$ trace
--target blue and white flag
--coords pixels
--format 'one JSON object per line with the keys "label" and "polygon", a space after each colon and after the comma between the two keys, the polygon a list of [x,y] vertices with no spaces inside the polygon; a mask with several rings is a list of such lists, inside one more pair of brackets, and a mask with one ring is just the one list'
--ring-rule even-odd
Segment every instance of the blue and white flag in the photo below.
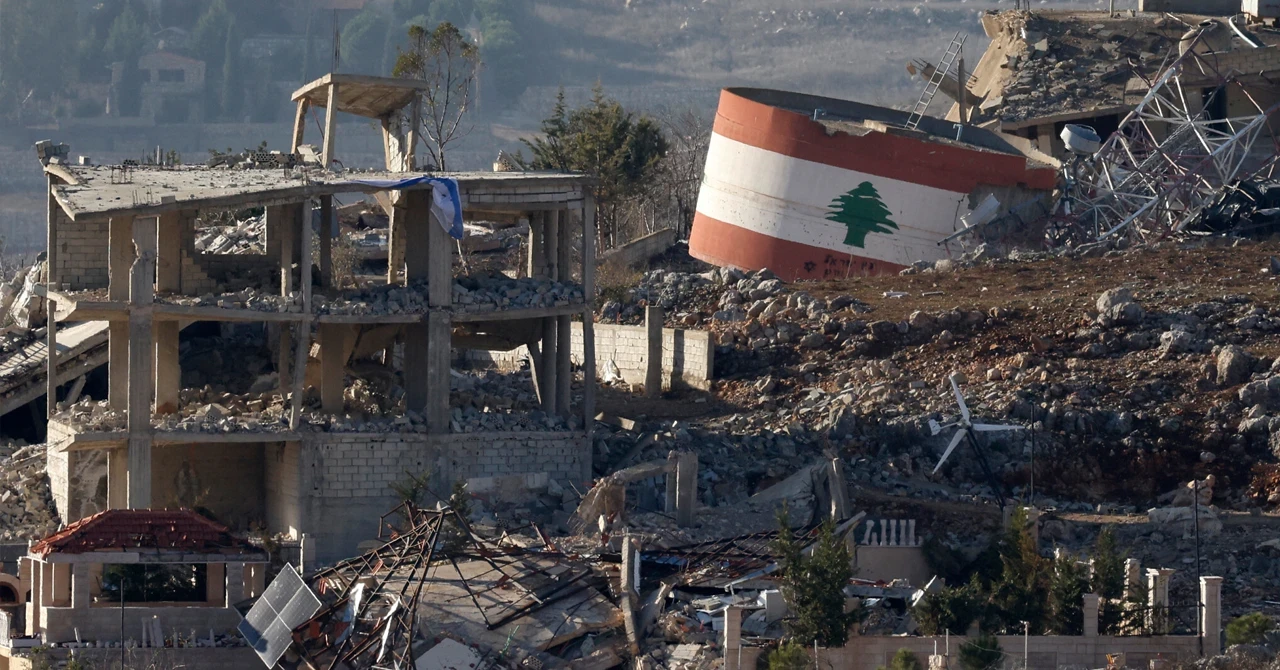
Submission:
{"label": "blue and white flag", "polygon": [[352,183],[388,190],[401,190],[423,184],[431,184],[433,195],[430,208],[432,213],[442,227],[453,239],[462,240],[465,234],[462,205],[457,181],[452,178],[419,176],[398,180],[352,180]]}

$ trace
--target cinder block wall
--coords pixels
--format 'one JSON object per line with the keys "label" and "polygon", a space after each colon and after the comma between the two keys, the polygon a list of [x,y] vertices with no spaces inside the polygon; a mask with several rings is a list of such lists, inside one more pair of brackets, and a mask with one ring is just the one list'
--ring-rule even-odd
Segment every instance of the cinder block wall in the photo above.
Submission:
{"label": "cinder block wall", "polygon": [[[562,432],[478,433],[454,435],[396,434],[311,435],[300,446],[297,513],[300,519],[300,531],[315,537],[318,562],[330,562],[356,554],[360,543],[376,538],[379,518],[401,502],[390,486],[413,476],[428,474],[433,494],[447,496],[456,479],[545,472],[558,482],[572,481],[580,486],[591,476],[590,444],[584,432]],[[268,458],[268,496],[280,495],[280,501],[267,503],[268,513],[282,519],[291,513],[285,490],[288,477],[283,471],[294,463],[287,448],[278,466]],[[276,532],[287,530],[283,526],[270,528]]]}
{"label": "cinder block wall", "polygon": [[[714,343],[708,331],[664,328],[663,333],[663,387],[681,386],[708,389],[714,377]],[[596,323],[595,327],[597,375],[603,378],[610,362],[616,365],[626,382],[639,384],[645,381],[648,355],[647,330],[644,326],[632,326]],[[468,360],[506,370],[516,369],[528,357],[527,348],[522,346],[512,351],[466,351]],[[581,322],[573,324],[571,357],[579,365],[583,359],[583,338]]]}
{"label": "cinder block wall", "polygon": [[[204,606],[196,602],[191,606],[157,607],[125,607],[123,615],[126,636],[139,640],[143,623],[158,615],[165,635],[171,635],[173,630],[188,636],[194,629],[199,637],[207,637],[211,628],[217,633],[224,634],[234,633],[241,617],[234,609]],[[44,608],[45,642],[75,642],[77,629],[81,639],[91,641],[114,641],[120,638],[122,613],[119,607],[73,609],[69,607]],[[194,667],[205,667],[202,663]]]}
{"label": "cinder block wall", "polygon": [[[1146,667],[1158,654],[1173,662],[1198,658],[1199,640],[1197,636],[1123,637],[1034,636],[1027,639],[1027,669],[1032,670],[1053,670],[1066,667],[1105,667],[1108,653],[1125,652],[1127,667],[1136,668]],[[914,653],[923,667],[928,667],[928,658],[936,647],[940,655],[945,652],[944,638],[935,637],[853,636],[846,647],[839,649],[819,649],[820,665],[848,670],[872,670],[888,666],[899,649],[906,649]],[[1002,668],[1021,668],[1023,663],[1024,638],[1020,636],[998,636],[1001,649],[1005,652]],[[761,650],[757,647],[742,647],[741,668],[754,668]],[[954,663],[959,647],[968,640],[962,636],[950,636],[950,654]]]}
{"label": "cinder block wall", "polygon": [[56,283],[71,290],[108,288],[109,221],[104,220],[88,222],[84,221],[75,222],[59,207],[54,207],[56,232]]}

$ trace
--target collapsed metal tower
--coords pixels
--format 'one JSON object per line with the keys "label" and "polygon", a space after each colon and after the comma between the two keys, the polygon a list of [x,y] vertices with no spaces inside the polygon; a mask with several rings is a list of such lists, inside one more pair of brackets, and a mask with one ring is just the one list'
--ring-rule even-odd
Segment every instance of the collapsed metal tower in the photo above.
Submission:
{"label": "collapsed metal tower", "polygon": [[[1076,245],[1124,235],[1137,242],[1152,241],[1186,229],[1216,197],[1242,180],[1268,176],[1275,163],[1278,144],[1269,123],[1280,103],[1263,108],[1238,78],[1243,72],[1219,67],[1219,54],[1208,51],[1202,28],[1148,86],[1148,92],[1095,154],[1076,157],[1064,166],[1064,187],[1058,210],[1046,231],[1050,246]],[[1233,89],[1251,108],[1250,113],[1227,116],[1226,99]]]}

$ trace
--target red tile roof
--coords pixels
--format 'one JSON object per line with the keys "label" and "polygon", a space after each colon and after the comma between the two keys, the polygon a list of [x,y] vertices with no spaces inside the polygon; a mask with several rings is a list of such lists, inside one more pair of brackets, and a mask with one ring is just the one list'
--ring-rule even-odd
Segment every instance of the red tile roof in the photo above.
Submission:
{"label": "red tile roof", "polygon": [[183,551],[210,552],[226,549],[243,549],[256,551],[244,542],[233,537],[227,528],[208,519],[189,509],[171,510],[107,510],[75,522],[35,544],[30,553],[46,556],[52,553],[77,554],[98,551],[127,551],[137,549],[171,549]]}

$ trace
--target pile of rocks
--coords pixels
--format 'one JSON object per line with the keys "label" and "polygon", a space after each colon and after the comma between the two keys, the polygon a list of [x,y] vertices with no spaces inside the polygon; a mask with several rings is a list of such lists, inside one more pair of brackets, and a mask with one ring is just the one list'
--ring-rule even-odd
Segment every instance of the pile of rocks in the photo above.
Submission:
{"label": "pile of rocks", "polygon": [[195,248],[200,252],[212,254],[246,254],[261,255],[266,253],[266,215],[259,215],[229,226],[211,226],[198,230],[195,239]]}
{"label": "pile of rocks", "polygon": [[56,413],[53,418],[79,432],[106,432],[127,430],[127,415],[125,411],[112,409],[106,400],[95,400],[87,397],[81,399],[76,403]]}
{"label": "pile of rocks", "polygon": [[58,526],[45,469],[46,461],[44,444],[25,446],[21,442],[9,441],[0,444],[0,541],[30,540],[44,537],[56,530]]}
{"label": "pile of rocks", "polygon": [[210,293],[198,297],[182,296],[157,296],[156,302],[183,306],[204,307],[217,307],[227,309],[245,309],[263,312],[286,313],[302,313],[304,308],[303,303],[303,294],[299,291],[295,291],[286,296],[250,288],[246,288],[238,291],[222,293],[217,295]]}
{"label": "pile of rocks", "polygon": [[[454,311],[483,313],[505,309],[519,309],[560,306],[584,303],[584,293],[580,285],[537,279],[512,279],[501,275],[491,276],[468,276],[455,278],[452,288],[452,302]],[[424,314],[429,310],[427,281],[420,281],[407,286],[383,286],[366,288],[331,298],[314,297],[317,314],[366,315]]]}

